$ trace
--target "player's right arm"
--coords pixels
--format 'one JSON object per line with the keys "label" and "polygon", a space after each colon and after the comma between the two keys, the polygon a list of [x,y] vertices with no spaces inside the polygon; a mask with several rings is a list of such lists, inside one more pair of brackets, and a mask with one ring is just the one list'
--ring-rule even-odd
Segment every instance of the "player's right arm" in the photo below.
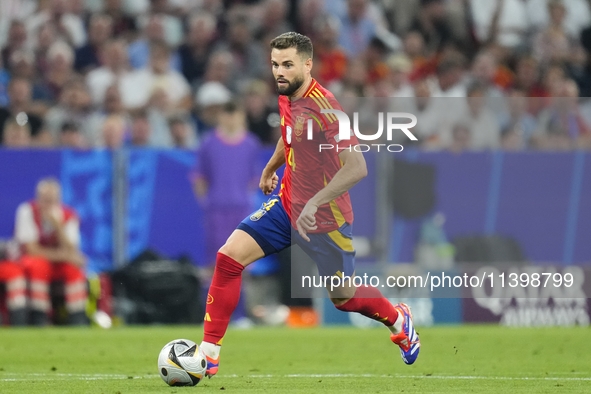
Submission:
{"label": "player's right arm", "polygon": [[268,162],[263,171],[261,177],[259,186],[265,195],[271,194],[275,189],[278,183],[278,177],[275,172],[283,165],[285,164],[285,146],[282,138],[279,138],[274,154]]}

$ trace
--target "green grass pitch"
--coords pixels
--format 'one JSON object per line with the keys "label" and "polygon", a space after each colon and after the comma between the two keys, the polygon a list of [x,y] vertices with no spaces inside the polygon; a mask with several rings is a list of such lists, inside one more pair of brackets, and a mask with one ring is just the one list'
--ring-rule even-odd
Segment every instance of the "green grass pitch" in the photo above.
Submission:
{"label": "green grass pitch", "polygon": [[591,331],[587,328],[554,328],[514,329],[495,326],[450,326],[419,329],[422,343],[421,353],[415,365],[407,366],[402,361],[397,347],[389,341],[388,331],[384,329],[326,328],[304,329],[272,329],[230,330],[225,338],[218,376],[203,381],[196,387],[169,387],[158,377],[156,362],[161,347],[171,339],[186,338],[200,342],[202,327],[174,326],[152,326],[148,327],[126,327],[109,330],[57,328],[35,329],[0,329],[0,393],[190,393],[222,392],[235,393],[361,393],[488,392],[533,393],[591,392]]}

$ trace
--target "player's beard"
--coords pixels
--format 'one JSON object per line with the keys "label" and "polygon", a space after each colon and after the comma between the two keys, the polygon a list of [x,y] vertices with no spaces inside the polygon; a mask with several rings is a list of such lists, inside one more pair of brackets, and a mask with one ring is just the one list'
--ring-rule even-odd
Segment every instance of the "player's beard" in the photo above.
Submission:
{"label": "player's beard", "polygon": [[302,86],[304,82],[304,78],[303,75],[299,77],[295,77],[293,81],[289,81],[286,79],[282,79],[288,82],[288,86],[284,87],[279,87],[279,85],[277,85],[277,90],[279,95],[291,96]]}

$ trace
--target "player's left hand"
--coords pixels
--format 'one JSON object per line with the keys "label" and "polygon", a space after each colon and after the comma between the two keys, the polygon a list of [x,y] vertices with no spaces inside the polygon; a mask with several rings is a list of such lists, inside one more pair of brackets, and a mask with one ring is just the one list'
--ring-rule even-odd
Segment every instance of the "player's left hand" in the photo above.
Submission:
{"label": "player's left hand", "polygon": [[307,234],[309,231],[313,231],[317,229],[316,222],[315,214],[319,208],[315,204],[308,202],[304,207],[300,215],[296,221],[296,224],[298,232],[302,237],[302,238],[308,242],[311,242]]}

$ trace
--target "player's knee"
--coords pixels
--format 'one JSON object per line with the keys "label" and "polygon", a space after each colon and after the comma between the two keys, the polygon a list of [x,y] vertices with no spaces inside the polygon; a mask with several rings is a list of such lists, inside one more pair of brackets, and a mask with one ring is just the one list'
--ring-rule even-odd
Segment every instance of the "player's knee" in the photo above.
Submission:
{"label": "player's knee", "polygon": [[224,245],[217,251],[231,258],[244,266],[246,266],[259,259],[265,256],[261,248],[252,237],[243,231],[237,229],[228,239]]}
{"label": "player's knee", "polygon": [[234,244],[233,242],[229,242],[227,241],[217,252],[225,255],[233,259],[238,261],[237,259],[239,256],[238,249]]}

